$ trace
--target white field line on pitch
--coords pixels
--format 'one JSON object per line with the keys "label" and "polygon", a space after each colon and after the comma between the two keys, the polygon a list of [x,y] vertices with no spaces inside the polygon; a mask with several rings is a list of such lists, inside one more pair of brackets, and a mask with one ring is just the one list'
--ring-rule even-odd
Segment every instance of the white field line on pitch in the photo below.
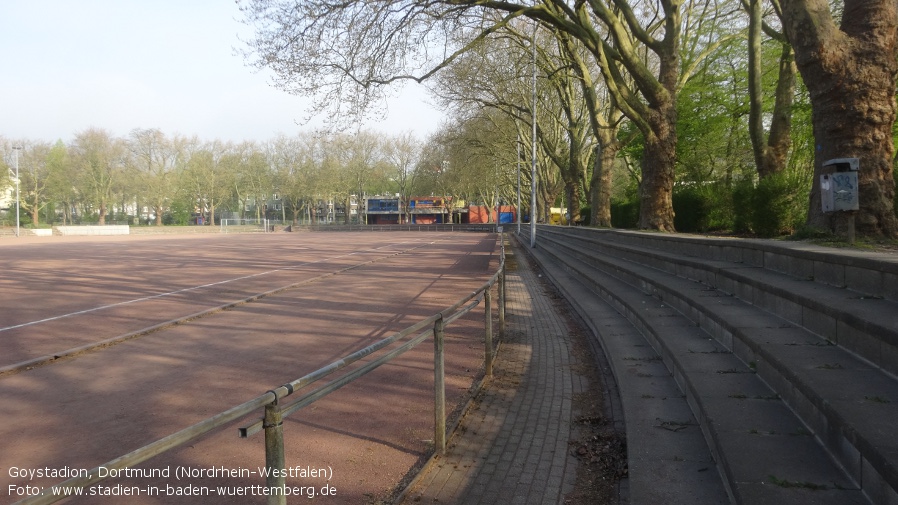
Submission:
{"label": "white field line on pitch", "polygon": [[[357,251],[350,253],[312,261],[289,267],[281,268],[202,285],[144,297],[87,309],[43,319],[0,328],[0,332],[2,332],[76,316],[135,303],[147,301],[233,282],[239,281],[270,274],[278,272],[290,270],[314,264],[347,257],[366,252],[375,251],[392,246],[404,244],[408,242],[401,242],[397,244],[392,244],[364,251]],[[429,241],[428,245],[435,243]]]}

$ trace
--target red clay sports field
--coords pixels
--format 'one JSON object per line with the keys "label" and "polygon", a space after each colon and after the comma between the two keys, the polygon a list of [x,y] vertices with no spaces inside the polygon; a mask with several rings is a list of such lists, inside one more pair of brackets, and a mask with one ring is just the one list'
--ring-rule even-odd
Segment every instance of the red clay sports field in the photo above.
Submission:
{"label": "red clay sports field", "polygon": [[[65,474],[90,469],[304,375],[436,313],[484,284],[500,265],[496,234],[463,232],[312,232],[152,236],[3,238],[0,242],[0,503],[13,503],[32,491],[64,480]],[[385,498],[430,454],[433,435],[433,346],[429,341],[285,420],[287,486],[333,489],[331,496],[317,496],[324,503],[374,503]],[[128,474],[104,482],[92,492],[118,495],[70,500],[65,503],[265,503],[265,496],[245,496],[266,483],[257,470],[265,465],[263,437],[237,438],[238,423],[148,461]],[[446,344],[447,403],[449,412],[465,402],[470,388],[483,373],[483,313],[480,307],[448,328]],[[108,346],[94,344],[144,331],[148,332]],[[243,496],[196,495],[213,488]],[[219,309],[262,293],[269,295],[225,309]],[[185,323],[167,325],[191,315],[198,316]],[[165,487],[181,495],[157,494]],[[85,349],[67,357],[66,351]]]}

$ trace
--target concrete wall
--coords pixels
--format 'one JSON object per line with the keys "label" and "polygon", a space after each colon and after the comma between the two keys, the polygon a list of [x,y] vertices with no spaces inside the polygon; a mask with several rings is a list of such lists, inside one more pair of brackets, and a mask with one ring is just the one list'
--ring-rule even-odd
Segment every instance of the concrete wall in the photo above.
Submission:
{"label": "concrete wall", "polygon": [[59,235],[68,236],[96,236],[119,235],[126,235],[130,234],[130,227],[126,225],[109,225],[105,226],[58,226],[54,227],[54,233]]}

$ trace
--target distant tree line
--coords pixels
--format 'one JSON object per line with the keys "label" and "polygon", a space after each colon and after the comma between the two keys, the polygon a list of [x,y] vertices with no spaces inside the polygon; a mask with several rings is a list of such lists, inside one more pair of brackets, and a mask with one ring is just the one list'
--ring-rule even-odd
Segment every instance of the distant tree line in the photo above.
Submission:
{"label": "distant tree line", "polygon": [[[495,181],[467,180],[462,167],[453,168],[440,149],[425,149],[425,144],[410,132],[390,136],[366,130],[354,134],[332,133],[300,133],[294,136],[280,136],[267,142],[245,142],[201,141],[197,137],[169,136],[157,129],[135,129],[125,138],[116,137],[101,129],[92,128],[76,133],[71,143],[0,139],[7,168],[0,177],[0,188],[7,188],[10,203],[4,218],[8,226],[14,218],[14,156],[18,156],[21,220],[24,225],[36,227],[54,224],[128,222],[154,225],[185,224],[200,214],[206,224],[218,222],[223,214],[245,218],[283,219],[289,222],[316,220],[315,208],[327,201],[349,208],[350,196],[387,195],[407,199],[412,196],[438,194],[460,199],[494,197]],[[267,205],[276,198],[281,208]],[[15,154],[13,146],[22,147]]]}

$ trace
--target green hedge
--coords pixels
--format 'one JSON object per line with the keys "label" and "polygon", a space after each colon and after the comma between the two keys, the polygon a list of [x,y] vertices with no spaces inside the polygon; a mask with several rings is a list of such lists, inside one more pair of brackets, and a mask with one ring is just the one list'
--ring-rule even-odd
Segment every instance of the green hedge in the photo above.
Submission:
{"label": "green hedge", "polygon": [[611,205],[611,220],[613,228],[637,228],[639,221],[639,202],[637,198],[614,202]]}

